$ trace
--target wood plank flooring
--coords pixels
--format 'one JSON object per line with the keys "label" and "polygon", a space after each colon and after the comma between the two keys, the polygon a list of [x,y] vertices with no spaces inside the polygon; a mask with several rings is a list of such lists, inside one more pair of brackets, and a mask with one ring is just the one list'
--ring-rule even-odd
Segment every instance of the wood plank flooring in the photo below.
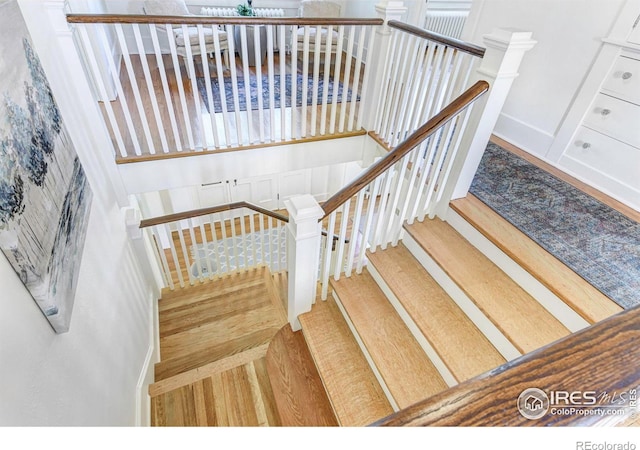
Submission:
{"label": "wood plank flooring", "polygon": [[280,422],[266,368],[265,357],[248,363],[207,377],[152,398],[151,408],[152,422],[154,426],[280,426]]}
{"label": "wood plank flooring", "polygon": [[[224,117],[222,113],[210,113],[198,89],[198,78],[204,78],[203,66],[196,63],[196,80],[189,80],[182,58],[180,58],[180,80],[178,78],[170,55],[163,55],[161,62],[166,76],[168,92],[164,92],[160,72],[161,66],[154,55],[148,54],[145,59],[149,69],[151,87],[147,87],[147,82],[139,55],[131,55],[131,68],[137,87],[136,90],[123,61],[119,72],[123,95],[109,102],[116,120],[117,128],[127,154],[116,158],[117,163],[126,163],[129,156],[134,160],[152,159],[156,155],[161,157],[173,154],[194,153],[192,149],[222,150],[226,151],[254,147],[259,144],[289,141],[306,137],[312,138],[341,137],[352,134],[355,130],[350,130],[341,123],[341,118],[350,116],[353,107],[354,124],[357,122],[360,101],[337,103],[338,122],[334,133],[329,134],[331,119],[331,104],[324,113],[320,105],[313,111],[311,104],[305,108],[295,106],[295,120],[291,120],[291,107],[285,108],[287,119],[282,130],[280,109],[275,107],[273,117],[269,109],[231,112]],[[116,149],[117,145],[116,132],[109,122],[104,102],[99,103]],[[240,58],[236,56],[235,65],[239,80],[243,78],[244,71]],[[292,73],[291,55],[283,54],[287,73]],[[275,53],[274,64],[279,75],[280,53]],[[210,74],[217,80],[215,65],[211,63],[209,67]],[[261,68],[262,77],[266,75],[268,67],[266,61]],[[256,76],[256,67],[248,67],[250,76]],[[230,77],[230,68],[224,68],[223,77]],[[302,74],[302,62],[296,65],[297,73]],[[340,80],[344,81],[344,67],[340,67]],[[353,69],[350,73],[349,84],[353,83]],[[243,98],[246,94],[242,89],[238,94]],[[135,153],[136,146],[142,158]],[[125,110],[131,112],[128,119]],[[148,123],[148,130],[142,125]],[[160,113],[156,118],[155,109]]]}
{"label": "wood plank flooring", "polygon": [[569,330],[501,270],[446,223],[438,219],[434,219],[404,227],[420,245],[443,269],[521,353],[528,353],[569,334]]}
{"label": "wood plank flooring", "polygon": [[155,366],[156,382],[148,389],[152,399],[152,424],[158,426],[252,426],[279,425],[280,421],[267,373],[265,356],[269,342],[287,322],[280,295],[268,268],[260,267],[180,290],[166,292],[159,302],[160,347],[161,361]]}
{"label": "wood plank flooring", "polygon": [[274,399],[280,414],[281,424],[285,426],[337,426],[338,423],[312,357],[306,344],[303,334],[299,331],[294,333],[289,326],[284,326],[274,338],[267,353],[267,366],[274,394]]}

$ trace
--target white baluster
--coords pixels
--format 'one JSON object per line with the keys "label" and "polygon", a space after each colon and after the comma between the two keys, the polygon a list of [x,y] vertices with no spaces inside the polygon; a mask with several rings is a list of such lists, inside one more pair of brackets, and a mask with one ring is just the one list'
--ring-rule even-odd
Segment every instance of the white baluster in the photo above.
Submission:
{"label": "white baluster", "polygon": [[[351,97],[351,104],[349,110],[349,115],[347,129],[348,131],[352,131],[354,122],[359,88],[360,77],[366,32],[366,28],[361,26],[354,72],[353,80],[354,78]],[[346,98],[346,91],[342,93]]]}
{"label": "white baluster", "polygon": [[86,53],[89,65],[101,99],[105,109],[119,152],[122,157],[128,156],[123,140],[122,134],[119,128],[107,91],[106,87],[96,60],[92,45],[86,29],[87,25],[82,24],[78,27],[81,37],[83,43],[83,47]]}
{"label": "white baluster", "polygon": [[258,113],[259,129],[259,138],[260,142],[265,142],[264,129],[263,93],[262,72],[262,50],[260,46],[261,25],[257,25],[252,27],[253,31],[254,48],[255,68],[256,72],[257,92]]}
{"label": "white baluster", "polygon": [[[349,249],[345,273],[345,277],[350,277],[354,266],[355,252],[358,247],[359,239],[359,230],[363,212],[363,206],[366,189],[361,189],[357,195],[354,217],[350,238]],[[363,252],[364,248],[360,247],[360,251]]]}
{"label": "white baluster", "polygon": [[243,76],[245,88],[244,96],[245,95],[246,112],[248,128],[248,143],[250,144],[254,142],[253,135],[254,130],[253,129],[252,106],[250,87],[250,77],[249,66],[247,36],[247,25],[240,25],[242,65],[243,67]]}
{"label": "white baluster", "polygon": [[368,187],[369,191],[369,197],[364,228],[361,240],[361,246],[357,268],[357,273],[361,275],[364,264],[369,237],[370,233],[374,226],[376,203],[382,177],[378,176]]}
{"label": "white baluster", "polygon": [[334,270],[334,278],[337,282],[344,267],[344,262],[343,262],[345,247],[345,243],[347,236],[347,227],[349,220],[351,198],[344,203],[342,207],[340,232],[338,237],[336,259]]}
{"label": "white baluster", "polygon": [[348,103],[346,96],[346,90],[351,87],[351,83],[350,79],[351,73],[353,54],[353,49],[355,37],[355,26],[351,26],[347,43],[347,53],[345,61],[345,65],[343,87],[343,95],[341,101],[342,103],[340,113],[340,117],[338,125],[338,130],[340,133],[344,132],[345,126],[346,110]]}
{"label": "white baluster", "polygon": [[173,260],[175,268],[179,282],[181,288],[184,288],[184,280],[180,263],[178,258],[172,231],[169,224],[164,224],[165,232],[168,237],[169,245]]}
{"label": "white baluster", "polygon": [[[231,146],[230,129],[230,125],[227,101],[225,81],[224,83],[223,67],[219,35],[217,27],[212,25],[211,30],[213,34],[214,46],[214,52],[216,71],[218,82],[218,95],[221,100],[222,118],[225,140],[225,146],[227,147]],[[209,102],[211,115],[214,119],[216,115],[214,104]],[[231,65],[231,55],[229,55],[229,51],[227,48],[227,59]],[[217,120],[213,119],[214,126],[217,126]],[[231,35],[227,39],[232,40]],[[235,57],[233,62],[235,63]]]}
{"label": "white baluster", "polygon": [[301,86],[302,93],[301,116],[301,137],[307,137],[307,107],[308,85],[309,56],[310,27],[305,25],[304,29],[303,48],[303,69],[302,80],[303,86]]}
{"label": "white baluster", "polygon": [[334,134],[336,123],[339,86],[340,82],[340,73],[342,61],[344,34],[345,26],[341,25],[338,28],[338,33],[336,55],[336,59],[334,64],[333,77],[333,82],[332,102],[329,129],[329,134]]}
{"label": "white baluster", "polygon": [[328,88],[330,79],[331,60],[333,41],[333,26],[327,26],[327,42],[325,46],[324,71],[323,86],[323,93],[321,101],[322,109],[321,107],[320,124],[320,134],[324,135],[326,131],[326,125],[327,105],[329,90]]}
{"label": "white baluster", "polygon": [[[220,144],[218,134],[215,111],[213,100],[211,75],[210,73],[206,45],[202,25],[197,25],[199,41],[201,62],[203,69],[204,81],[208,104],[209,106],[209,111],[210,123],[213,135],[215,148],[219,148]],[[209,144],[206,140],[206,135],[202,135],[205,142],[204,147],[209,149]],[[199,98],[198,96],[195,105],[198,110]],[[192,80],[192,84],[195,79],[195,74]],[[202,122],[204,132],[204,119]]]}
{"label": "white baluster", "polygon": [[[234,34],[235,36],[234,26],[229,26],[227,29],[228,37],[229,53],[231,61],[230,64],[230,69],[232,84],[232,90],[234,105],[234,110],[235,124],[238,142],[236,143],[241,146],[244,142],[242,134],[241,117],[239,103],[239,90],[237,80],[238,80],[235,59],[235,43]],[[222,97],[226,100],[226,97]]]}
{"label": "white baluster", "polygon": [[149,98],[151,102],[156,125],[161,142],[162,149],[165,154],[169,151],[166,139],[164,128],[160,114],[153,83],[150,72],[146,54],[140,31],[139,24],[132,24],[133,30],[139,57],[143,71],[144,78]]}
{"label": "white baluster", "polygon": [[[315,137],[316,133],[317,107],[318,103],[318,87],[321,52],[321,45],[322,27],[318,25],[315,30],[314,62],[313,63],[313,80],[312,95],[311,118],[311,126],[310,135]],[[327,36],[327,44],[330,42]]]}
{"label": "white baluster", "polygon": [[159,226],[153,226],[152,230],[155,246],[156,249],[162,264],[163,271],[163,275],[168,286],[173,291],[175,287],[167,259],[162,243],[160,236]]}
{"label": "white baluster", "polygon": [[333,255],[333,238],[337,212],[333,211],[329,216],[328,226],[326,230],[326,239],[324,259],[323,261],[321,285],[322,287],[321,296],[322,300],[327,300],[329,280]]}
{"label": "white baluster", "polygon": [[125,66],[131,88],[142,126],[148,149],[151,154],[155,154],[155,147],[151,135],[148,122],[146,116],[139,89],[136,76],[126,42],[121,24],[116,23],[115,26],[116,34]]}
{"label": "white baluster", "polygon": [[269,103],[269,118],[270,129],[269,140],[274,143],[276,139],[275,100],[275,96],[274,91],[275,87],[274,78],[274,29],[272,25],[266,25],[267,37],[267,59],[268,81]]}
{"label": "white baluster", "polygon": [[164,108],[168,111],[172,131],[177,151],[182,151],[182,145],[175,114],[174,107],[171,96],[171,92],[168,85],[167,75],[161,50],[158,39],[157,30],[155,25],[149,24],[149,33],[151,37],[158,70],[161,80],[166,107]]}
{"label": "white baluster", "polygon": [[191,124],[189,111],[187,105],[180,66],[176,46],[175,38],[173,28],[170,24],[165,25],[169,45],[175,77],[182,109],[183,113],[183,117],[186,129],[189,146],[191,150],[195,150],[194,139]]}

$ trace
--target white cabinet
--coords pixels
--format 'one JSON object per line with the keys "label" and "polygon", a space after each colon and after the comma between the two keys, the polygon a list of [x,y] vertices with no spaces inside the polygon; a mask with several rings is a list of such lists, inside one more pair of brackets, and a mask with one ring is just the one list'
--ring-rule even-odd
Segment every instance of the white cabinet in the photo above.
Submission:
{"label": "white cabinet", "polygon": [[635,18],[640,11],[640,1],[628,0],[610,36],[603,39],[603,47],[566,117],[575,117],[576,121],[567,120],[558,134],[557,142],[558,156],[547,155],[552,162],[557,160],[558,167],[640,211],[640,26]]}
{"label": "white cabinet", "polygon": [[278,208],[278,182],[277,177],[271,176],[266,177],[259,177],[247,179],[235,179],[218,181],[201,185],[198,192],[200,207],[210,207],[234,202],[245,201],[252,203],[266,209],[273,210]]}

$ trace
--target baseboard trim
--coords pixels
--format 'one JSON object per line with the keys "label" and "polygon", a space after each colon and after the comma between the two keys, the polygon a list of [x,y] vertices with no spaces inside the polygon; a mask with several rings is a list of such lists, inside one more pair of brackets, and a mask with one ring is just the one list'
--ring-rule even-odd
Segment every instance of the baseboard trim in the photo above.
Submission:
{"label": "baseboard trim", "polygon": [[155,365],[159,360],[159,333],[158,310],[157,301],[153,292],[150,296],[150,322],[149,345],[143,366],[139,375],[136,387],[136,421],[135,425],[139,427],[146,427],[151,426],[151,401],[149,393],[149,385],[153,384],[155,376]]}
{"label": "baseboard trim", "polygon": [[544,131],[505,113],[501,113],[496,123],[493,134],[507,141],[532,154],[540,157],[546,155],[554,140],[554,136]]}

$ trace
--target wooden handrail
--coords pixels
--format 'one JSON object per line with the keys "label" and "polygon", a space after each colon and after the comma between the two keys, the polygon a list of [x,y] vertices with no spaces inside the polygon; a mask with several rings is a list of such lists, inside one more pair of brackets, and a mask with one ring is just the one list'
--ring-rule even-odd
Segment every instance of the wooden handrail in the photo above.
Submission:
{"label": "wooden handrail", "polygon": [[272,18],[268,17],[218,16],[202,16],[198,15],[180,16],[150,15],[96,14],[67,14],[67,23],[99,24],[136,24],[207,25],[252,25],[256,24],[273,25],[309,25],[313,26],[332,25],[382,25],[385,20],[378,18],[318,18],[288,17]]}
{"label": "wooden handrail", "polygon": [[365,172],[331,197],[322,206],[325,213],[323,219],[334,211],[368,185],[380,175],[400,160],[424,140],[430,136],[489,89],[489,84],[481,79],[468,89],[414,132],[406,139],[381,159],[375,163]]}
{"label": "wooden handrail", "polygon": [[268,216],[274,218],[283,222],[288,223],[289,219],[288,217],[269,210],[245,201],[241,201],[212,207],[199,209],[178,213],[171,214],[150,219],[141,220],[139,227],[142,228],[198,217],[204,215],[212,214],[236,209],[245,208],[250,209],[254,211]]}
{"label": "wooden handrail", "polygon": [[[157,225],[174,222],[211,214],[243,208],[249,209],[287,223],[289,222],[289,218],[285,215],[279,214],[249,202],[241,201],[212,207],[193,210],[142,220],[138,228],[145,228]],[[328,232],[324,229],[320,232],[324,236],[328,236]],[[332,238],[335,241],[340,240],[339,236],[334,234]],[[344,239],[345,244],[349,243],[350,239]]]}
{"label": "wooden handrail", "polygon": [[554,414],[551,410],[539,419],[530,420],[522,416],[517,409],[518,396],[527,388],[538,388],[547,393],[560,391],[577,392],[576,402],[581,400],[581,393],[591,390],[598,399],[605,398],[603,402],[598,401],[598,406],[615,406],[610,400],[622,401],[621,393],[628,402],[634,389],[637,401],[640,387],[640,306],[615,315],[533,352],[529,353],[494,370],[458,385],[396,413],[373,424],[379,426],[589,426],[600,424],[612,425],[621,424],[638,412],[638,407],[627,407],[622,415],[606,415]]}
{"label": "wooden handrail", "polygon": [[393,20],[388,22],[389,27],[401,30],[422,38],[441,43],[459,50],[466,53],[483,58],[486,49],[468,42],[446,36],[423,29],[400,21]]}

